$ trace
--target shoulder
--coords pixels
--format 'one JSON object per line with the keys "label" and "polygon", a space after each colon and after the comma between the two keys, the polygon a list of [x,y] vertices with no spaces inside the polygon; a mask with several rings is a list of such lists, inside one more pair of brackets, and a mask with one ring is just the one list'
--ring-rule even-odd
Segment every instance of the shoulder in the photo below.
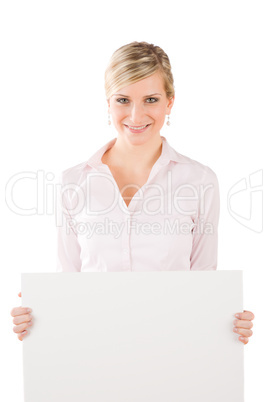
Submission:
{"label": "shoulder", "polygon": [[73,208],[72,203],[75,202],[77,203],[78,200],[83,200],[83,184],[85,180],[87,168],[88,167],[87,162],[83,162],[63,170],[59,174],[58,178],[59,190],[59,197],[64,204],[65,208]]}
{"label": "shoulder", "polygon": [[76,184],[80,183],[83,179],[85,174],[88,169],[87,161],[85,161],[65,169],[61,171],[60,176],[61,181],[60,179],[62,185],[71,184]]}
{"label": "shoulder", "polygon": [[174,154],[176,162],[175,168],[177,173],[182,175],[186,180],[190,180],[194,182],[198,182],[200,183],[205,182],[209,182],[218,183],[217,175],[213,169],[207,165],[190,157],[180,153],[173,149]]}

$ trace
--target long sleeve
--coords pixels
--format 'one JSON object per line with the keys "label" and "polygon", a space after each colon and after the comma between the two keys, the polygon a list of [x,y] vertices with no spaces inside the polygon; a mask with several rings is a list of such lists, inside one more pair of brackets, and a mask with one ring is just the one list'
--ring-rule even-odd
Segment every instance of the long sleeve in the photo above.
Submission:
{"label": "long sleeve", "polygon": [[218,227],[220,208],[220,203],[219,186],[217,176],[209,167],[206,176],[202,182],[204,191],[204,197],[200,196],[196,226],[193,233],[193,239],[192,250],[190,258],[190,270],[217,270],[218,239]]}
{"label": "long sleeve", "polygon": [[72,218],[69,210],[64,200],[62,191],[63,185],[62,176],[61,174],[60,185],[61,183],[60,189],[57,193],[57,199],[56,203],[57,211],[56,217],[57,235],[57,266],[56,271],[61,272],[81,272],[81,263],[80,254],[81,250],[80,246],[78,242],[77,235],[74,230],[69,224]]}

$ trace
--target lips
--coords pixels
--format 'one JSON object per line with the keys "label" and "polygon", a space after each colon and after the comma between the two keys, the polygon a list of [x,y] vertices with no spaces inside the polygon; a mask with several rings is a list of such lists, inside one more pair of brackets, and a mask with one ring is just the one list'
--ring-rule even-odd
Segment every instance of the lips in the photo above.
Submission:
{"label": "lips", "polygon": [[128,126],[129,128],[138,129],[136,130],[141,130],[149,125],[150,124],[145,124],[142,126]]}
{"label": "lips", "polygon": [[125,123],[125,126],[131,129],[135,129],[140,130],[145,128],[149,126],[151,124],[147,124],[139,126],[134,126],[126,125]]}

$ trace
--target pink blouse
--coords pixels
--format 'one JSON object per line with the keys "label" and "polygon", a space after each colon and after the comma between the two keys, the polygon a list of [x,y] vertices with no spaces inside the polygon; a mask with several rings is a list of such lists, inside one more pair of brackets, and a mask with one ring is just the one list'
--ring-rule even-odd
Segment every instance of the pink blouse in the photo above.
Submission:
{"label": "pink blouse", "polygon": [[218,228],[220,202],[218,181],[215,172],[208,167],[179,153],[171,147],[165,137],[161,136],[162,142],[162,153],[153,166],[147,181],[136,193],[127,207],[108,165],[102,163],[101,159],[106,150],[114,145],[116,137],[103,146],[86,161],[63,171],[61,175],[61,190],[58,197],[56,221],[58,245],[57,271],[66,272],[84,272],[178,270],[215,270],[217,266]]}

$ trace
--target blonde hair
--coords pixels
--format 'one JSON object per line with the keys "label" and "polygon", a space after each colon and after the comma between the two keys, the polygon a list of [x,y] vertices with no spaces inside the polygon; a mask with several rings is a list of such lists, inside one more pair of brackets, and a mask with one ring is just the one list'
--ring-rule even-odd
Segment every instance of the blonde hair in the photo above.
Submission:
{"label": "blonde hair", "polygon": [[175,93],[173,76],[171,71],[171,67],[169,59],[166,53],[158,46],[144,42],[139,42],[135,41],[117,49],[113,54],[110,60],[110,62],[105,72],[105,91],[107,100],[116,92],[120,89],[147,77],[158,71],[162,77],[167,98],[173,97]]}

